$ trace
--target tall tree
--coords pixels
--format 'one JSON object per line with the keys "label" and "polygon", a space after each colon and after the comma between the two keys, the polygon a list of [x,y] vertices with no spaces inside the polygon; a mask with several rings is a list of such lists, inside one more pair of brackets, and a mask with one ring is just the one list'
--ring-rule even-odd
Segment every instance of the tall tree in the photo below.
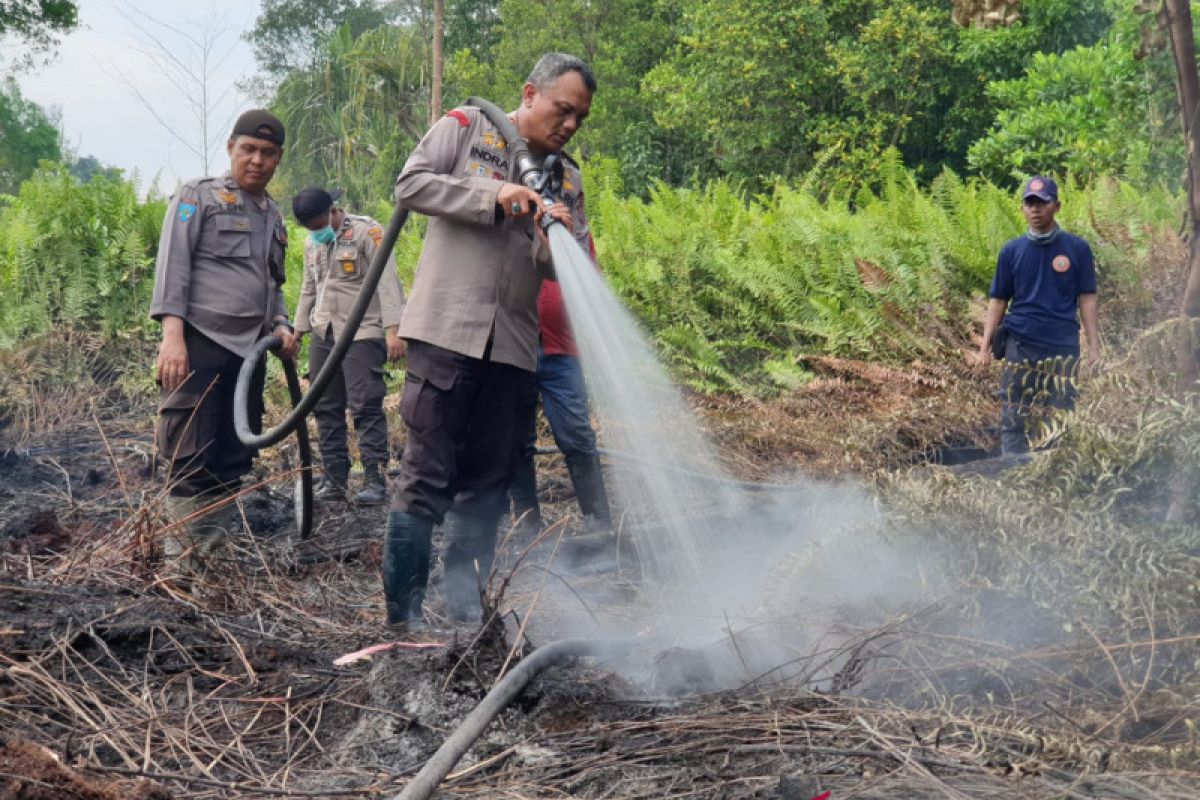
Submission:
{"label": "tall tree", "polygon": [[[1198,112],[1200,108],[1200,76],[1197,71],[1195,36],[1190,2],[1186,0],[1164,0],[1160,10],[1160,21],[1169,34],[1176,70],[1176,84],[1182,130],[1186,143],[1188,159],[1187,184],[1187,227],[1189,234],[1189,266],[1182,304],[1182,313],[1187,320],[1193,321],[1200,317],[1200,149],[1197,142]],[[1197,345],[1189,327],[1188,334],[1181,338],[1178,360],[1180,388],[1186,392],[1194,389],[1200,370],[1197,358]]]}
{"label": "tall tree", "polygon": [[23,97],[14,79],[10,77],[0,85],[0,194],[15,194],[20,184],[31,176],[41,160],[58,161],[62,156],[60,134],[54,120],[39,106]]}
{"label": "tall tree", "polygon": [[236,105],[235,81],[220,76],[220,64],[230,49],[232,36],[222,17],[214,12],[201,20],[169,21],[132,8],[117,5],[118,12],[139,35],[140,51],[155,67],[155,77],[169,84],[173,93],[188,110],[187,123],[177,122],[147,94],[147,76],[132,75],[112,63],[108,67],[170,137],[194,157],[193,167],[204,175],[212,174],[210,168],[227,138]]}
{"label": "tall tree", "polygon": [[432,78],[430,108],[430,119],[431,125],[439,119],[442,113],[443,97],[443,75],[444,59],[443,55],[444,35],[444,0],[434,0],[434,16],[432,50]]}
{"label": "tall tree", "polygon": [[280,84],[271,105],[290,132],[277,178],[281,195],[311,183],[343,188],[352,204],[385,197],[408,152],[427,128],[429,112],[429,50],[425,32],[415,24],[399,26],[383,26],[354,37],[345,25],[324,43],[324,49],[315,66],[292,73]]}
{"label": "tall tree", "polygon": [[348,26],[352,38],[380,26],[400,21],[413,12],[413,2],[376,2],[372,0],[263,0],[260,12],[253,26],[243,37],[253,46],[255,58],[259,66],[276,83],[293,71],[310,68],[321,55],[324,42],[342,26]]}
{"label": "tall tree", "polygon": [[[572,141],[571,151],[588,156],[602,154],[618,158],[625,187],[641,192],[651,180],[670,176],[682,181],[691,178],[695,137],[688,131],[667,130],[654,119],[661,98],[641,92],[642,77],[675,45],[679,11],[677,0],[545,0],[533,3],[522,0],[503,0],[499,5],[499,38],[492,50],[494,61],[490,66],[458,54],[451,70],[458,86],[465,86],[502,104],[516,104],[523,81],[538,58],[548,51],[567,52],[585,59],[596,73],[599,86],[587,124]],[[449,18],[448,32],[457,24]]]}
{"label": "tall tree", "polygon": [[[36,62],[38,55],[54,52],[61,36],[75,29],[78,24],[78,0],[0,0],[0,42],[6,39],[23,43],[24,53],[15,50],[7,51],[16,58],[7,66],[14,68],[31,65]],[[6,65],[0,59],[0,69]]]}

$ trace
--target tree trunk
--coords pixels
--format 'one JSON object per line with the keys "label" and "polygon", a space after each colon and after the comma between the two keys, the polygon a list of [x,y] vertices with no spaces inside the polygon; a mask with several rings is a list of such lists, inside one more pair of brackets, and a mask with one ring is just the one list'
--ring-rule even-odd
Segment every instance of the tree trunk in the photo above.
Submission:
{"label": "tree trunk", "polygon": [[[1189,265],[1181,309],[1182,316],[1189,321],[1200,316],[1200,228],[1200,153],[1197,149],[1196,138],[1197,111],[1200,106],[1200,81],[1195,53],[1195,40],[1189,0],[1164,0],[1160,13],[1160,21],[1169,34],[1176,68],[1176,84],[1188,160],[1187,187],[1187,223],[1185,228],[1189,236]],[[1196,357],[1196,350],[1189,330],[1181,335],[1178,356],[1179,382],[1178,387],[1181,392],[1192,389],[1200,371]]]}
{"label": "tree trunk", "polygon": [[444,21],[444,0],[434,0],[434,21],[432,55],[433,65],[430,104],[430,122],[432,126],[442,115],[443,57]]}
{"label": "tree trunk", "polygon": [[[1184,230],[1189,237],[1189,265],[1181,307],[1182,318],[1177,341],[1177,391],[1180,397],[1193,390],[1200,373],[1195,336],[1195,320],[1200,317],[1200,203],[1200,156],[1196,142],[1197,112],[1200,107],[1200,76],[1197,71],[1193,22],[1189,0],[1164,0],[1159,13],[1160,23],[1169,34],[1176,71],[1176,85],[1188,161],[1187,182],[1187,218]],[[1192,470],[1177,468],[1171,491],[1172,499],[1166,517],[1168,521],[1183,521],[1191,504]]]}

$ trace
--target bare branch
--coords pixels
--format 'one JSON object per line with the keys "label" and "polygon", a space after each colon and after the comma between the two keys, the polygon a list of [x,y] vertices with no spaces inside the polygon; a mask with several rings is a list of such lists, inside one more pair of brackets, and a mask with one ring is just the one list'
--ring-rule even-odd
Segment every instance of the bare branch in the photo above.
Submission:
{"label": "bare branch", "polygon": [[[139,43],[132,48],[153,64],[153,74],[134,76],[110,63],[106,70],[119,79],[168,135],[196,157],[204,174],[210,174],[210,164],[224,140],[223,132],[228,122],[219,130],[212,125],[215,119],[232,120],[237,112],[225,108],[237,97],[238,81],[220,81],[219,69],[239,47],[236,38],[226,46],[225,41],[231,32],[223,16],[212,10],[202,21],[187,20],[187,25],[165,20],[136,7],[130,2],[115,3],[115,10],[136,36]],[[150,78],[160,81],[171,91],[175,108],[185,108],[190,122],[185,125],[170,120],[174,115],[160,102],[155,104],[145,86]]]}

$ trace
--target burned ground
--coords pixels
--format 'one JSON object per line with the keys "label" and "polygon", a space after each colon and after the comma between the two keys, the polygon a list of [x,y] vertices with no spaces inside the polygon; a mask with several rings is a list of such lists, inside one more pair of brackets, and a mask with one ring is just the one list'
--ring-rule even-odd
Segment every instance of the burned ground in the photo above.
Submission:
{"label": "burned ground", "polygon": [[[542,496],[549,520],[560,521],[524,559],[530,540],[506,539],[499,577],[518,567],[500,600],[504,636],[481,636],[475,627],[448,628],[434,648],[403,646],[339,668],[335,658],[394,638],[382,629],[378,573],[384,511],[343,506],[322,508],[312,541],[294,540],[285,447],[265,455],[256,484],[240,499],[248,529],[206,576],[188,588],[165,578],[153,546],[163,522],[160,489],[149,468],[151,406],[119,393],[117,407],[57,417],[41,434],[29,426],[0,458],[0,621],[0,795],[24,798],[392,797],[522,653],[565,632],[562,604],[601,600],[615,620],[637,597],[640,574],[620,553],[589,549],[576,570],[549,559],[582,541],[560,457],[543,459]],[[750,674],[740,686],[712,685],[705,671],[714,656],[683,648],[653,652],[646,670],[669,672],[675,683],[639,682],[596,661],[545,672],[492,724],[440,790],[446,797],[796,798],[1017,797],[1192,797],[1197,792],[1196,705],[1188,699],[1195,634],[1118,639],[1114,629],[1081,638],[1007,586],[988,594],[975,590],[869,630],[850,612],[820,618],[842,630],[796,656],[789,674]],[[824,359],[812,385],[767,402],[695,398],[734,471],[745,478],[905,467],[938,445],[958,441],[987,443],[991,399],[962,371],[913,365],[904,369]],[[708,647],[735,661],[754,646],[754,631],[734,631]],[[806,554],[780,566],[780,603],[789,603]],[[952,402],[972,410],[949,428],[935,421]],[[1010,621],[1003,637],[971,626],[979,618]],[[947,472],[921,466],[935,483],[956,480]],[[854,458],[838,462],[838,444],[852,441]],[[850,402],[860,414],[837,413]],[[815,624],[801,612],[794,625]]]}

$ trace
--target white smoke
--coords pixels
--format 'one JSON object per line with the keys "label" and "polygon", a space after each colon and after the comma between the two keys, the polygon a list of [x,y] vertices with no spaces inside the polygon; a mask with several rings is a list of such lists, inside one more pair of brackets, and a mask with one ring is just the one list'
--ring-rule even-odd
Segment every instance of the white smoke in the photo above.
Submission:
{"label": "white smoke", "polygon": [[[635,541],[640,571],[633,577],[637,596],[614,604],[613,575],[577,573],[569,589],[552,581],[543,587],[556,609],[558,635],[644,636],[646,651],[612,665],[655,693],[714,690],[765,679],[784,679],[802,674],[845,640],[832,632],[841,624],[860,629],[881,623],[904,606],[934,591],[927,576],[936,572],[935,555],[909,553],[881,538],[882,515],[868,494],[849,485],[822,485],[801,481],[763,491],[729,477],[686,402],[657,359],[636,321],[611,293],[598,271],[565,229],[554,225],[549,231],[557,273],[586,375],[593,409],[602,422],[603,446],[619,458],[610,459],[619,507],[627,511],[625,530]],[[831,674],[843,666],[833,657],[824,672]]]}

